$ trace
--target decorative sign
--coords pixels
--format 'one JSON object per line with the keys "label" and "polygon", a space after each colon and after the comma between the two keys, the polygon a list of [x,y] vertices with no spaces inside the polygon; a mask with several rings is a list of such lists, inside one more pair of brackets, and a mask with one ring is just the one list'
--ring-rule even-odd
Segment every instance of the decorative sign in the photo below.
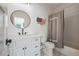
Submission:
{"label": "decorative sign", "polygon": [[38,24],[43,25],[46,23],[46,20],[42,18],[38,17],[37,16],[37,20]]}

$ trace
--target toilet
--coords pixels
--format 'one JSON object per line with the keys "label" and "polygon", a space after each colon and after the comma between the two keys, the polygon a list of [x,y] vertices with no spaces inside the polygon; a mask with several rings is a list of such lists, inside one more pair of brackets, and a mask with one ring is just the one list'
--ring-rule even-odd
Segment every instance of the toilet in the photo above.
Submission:
{"label": "toilet", "polygon": [[55,47],[54,44],[54,43],[49,42],[45,42],[43,45],[43,52],[44,56],[53,56],[53,48]]}

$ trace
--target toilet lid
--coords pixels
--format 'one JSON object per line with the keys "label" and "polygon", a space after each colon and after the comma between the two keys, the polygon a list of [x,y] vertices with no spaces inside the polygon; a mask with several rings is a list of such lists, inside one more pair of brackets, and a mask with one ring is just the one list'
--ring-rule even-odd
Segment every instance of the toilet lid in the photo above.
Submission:
{"label": "toilet lid", "polygon": [[45,42],[45,46],[49,48],[54,48],[54,43],[49,42]]}

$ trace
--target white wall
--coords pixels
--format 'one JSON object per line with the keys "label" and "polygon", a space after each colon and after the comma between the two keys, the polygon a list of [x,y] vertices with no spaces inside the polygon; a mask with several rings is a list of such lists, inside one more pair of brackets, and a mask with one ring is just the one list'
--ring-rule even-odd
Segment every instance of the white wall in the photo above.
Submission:
{"label": "white wall", "polygon": [[[43,36],[42,40],[40,41],[45,42],[47,38],[47,20],[46,23],[45,25],[41,25],[36,22],[36,18],[39,17],[44,18],[44,19],[48,20],[48,18],[49,10],[48,10],[42,6],[38,5],[31,5],[28,7],[27,5],[15,4],[8,4],[8,8],[7,6],[8,10],[7,8],[8,14],[8,27],[7,34],[8,38],[11,38],[17,36],[19,31],[22,31],[20,29],[14,28],[16,27],[12,25],[10,20],[10,16],[13,11],[16,10],[22,10],[29,14],[29,15],[31,19],[31,25],[30,23],[29,27],[25,28],[25,30],[27,33],[28,34],[41,35]],[[16,29],[17,29],[17,30],[16,31]]]}

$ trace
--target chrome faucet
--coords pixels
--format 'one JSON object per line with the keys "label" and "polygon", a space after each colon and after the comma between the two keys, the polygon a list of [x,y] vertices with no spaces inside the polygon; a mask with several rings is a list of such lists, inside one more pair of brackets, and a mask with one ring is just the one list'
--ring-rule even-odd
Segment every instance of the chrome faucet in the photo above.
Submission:
{"label": "chrome faucet", "polygon": [[21,32],[17,33],[20,35],[24,35],[25,34],[26,36],[27,32],[24,32],[24,28],[22,28],[22,32],[20,33]]}

